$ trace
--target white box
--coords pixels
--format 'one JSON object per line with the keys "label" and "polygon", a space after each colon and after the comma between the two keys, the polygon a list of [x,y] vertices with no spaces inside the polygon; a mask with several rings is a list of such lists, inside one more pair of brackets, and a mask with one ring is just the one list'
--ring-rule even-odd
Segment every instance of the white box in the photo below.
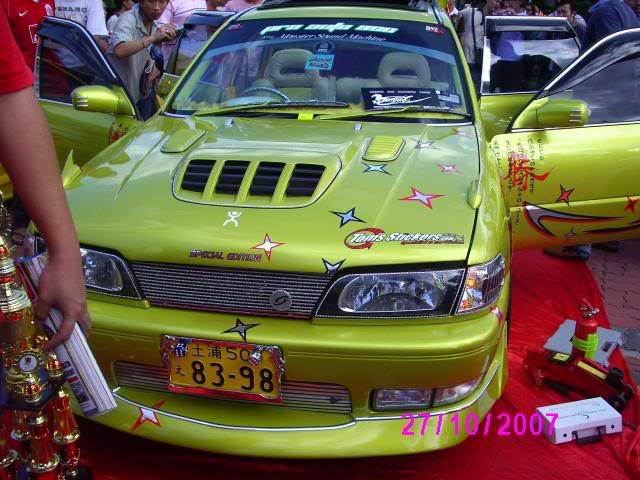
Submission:
{"label": "white box", "polygon": [[[610,405],[601,397],[594,398],[542,407],[535,409],[542,415],[544,425],[543,432],[550,441],[555,444],[570,442],[576,439],[583,439],[599,435],[617,433],[622,431],[622,415]],[[554,414],[558,414],[557,419],[553,423]]]}

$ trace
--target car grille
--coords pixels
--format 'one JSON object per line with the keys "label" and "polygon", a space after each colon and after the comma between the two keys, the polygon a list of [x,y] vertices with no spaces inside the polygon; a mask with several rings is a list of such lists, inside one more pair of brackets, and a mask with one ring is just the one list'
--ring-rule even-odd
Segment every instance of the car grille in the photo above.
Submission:
{"label": "car grille", "polygon": [[[300,382],[283,380],[282,387],[284,404],[274,404],[275,406],[286,407],[310,411],[349,414],[352,410],[351,398],[348,389],[341,385],[333,384]],[[114,371],[117,385],[123,387],[168,392],[168,372],[166,368],[162,367],[124,362],[114,362]],[[235,399],[229,401],[243,401]]]}
{"label": "car grille", "polygon": [[[283,162],[227,160],[213,160],[193,159],[188,162],[179,184],[178,196],[186,200],[209,201],[216,204],[253,206],[262,204],[274,206],[280,204],[284,206],[300,206],[299,201],[308,202],[319,196],[319,187],[327,169],[325,165],[304,163],[288,164]],[[337,173],[330,168],[327,176]],[[248,184],[248,189],[242,186]],[[210,190],[206,189],[210,183]]]}
{"label": "car grille", "polygon": [[[143,262],[132,262],[132,268],[145,296],[152,305],[196,310],[251,315],[310,319],[323,292],[334,276],[326,274],[305,274],[239,269],[232,269]],[[289,310],[279,311],[272,308],[270,301],[271,294],[277,290],[283,290],[291,294],[292,304]]]}

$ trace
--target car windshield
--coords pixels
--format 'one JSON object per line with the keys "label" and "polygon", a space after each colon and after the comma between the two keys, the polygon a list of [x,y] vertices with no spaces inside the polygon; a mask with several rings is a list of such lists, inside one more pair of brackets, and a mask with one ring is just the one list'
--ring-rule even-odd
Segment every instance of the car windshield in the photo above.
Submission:
{"label": "car windshield", "polygon": [[[450,32],[441,26],[419,22],[365,19],[303,18],[236,22],[229,25],[207,48],[194,65],[170,105],[169,113],[192,114],[199,111],[255,104],[263,108],[282,107],[289,103],[296,108],[347,108],[355,112],[387,108],[394,109],[412,105],[424,106],[425,115],[443,115],[447,112],[468,114],[467,90],[460,75],[462,68]],[[424,115],[414,108],[411,115]]]}

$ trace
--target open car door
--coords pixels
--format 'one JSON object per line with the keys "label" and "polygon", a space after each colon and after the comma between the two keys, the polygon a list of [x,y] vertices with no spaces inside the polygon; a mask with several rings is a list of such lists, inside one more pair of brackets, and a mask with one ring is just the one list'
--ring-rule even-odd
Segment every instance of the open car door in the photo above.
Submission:
{"label": "open car door", "polygon": [[566,18],[558,17],[515,16],[491,16],[485,18],[485,30],[480,100],[482,120],[487,139],[504,132],[514,116],[524,107],[539,90],[573,61],[579,54],[579,42],[573,29]]}
{"label": "open car door", "polygon": [[496,136],[491,143],[499,164],[505,197],[510,207],[514,248],[522,248],[590,243],[629,238],[640,235],[640,28],[616,33],[599,42],[582,55],[539,92],[508,128],[508,133]]}
{"label": "open car door", "polygon": [[[134,104],[115,70],[97,45],[89,32],[79,24],[65,19],[45,17],[38,32],[40,39],[36,61],[36,92],[51,129],[59,161],[63,163],[72,149],[75,164],[83,164],[138,123],[140,118]],[[83,96],[78,87],[94,89],[91,104]],[[102,105],[95,105],[96,93],[101,99]]]}

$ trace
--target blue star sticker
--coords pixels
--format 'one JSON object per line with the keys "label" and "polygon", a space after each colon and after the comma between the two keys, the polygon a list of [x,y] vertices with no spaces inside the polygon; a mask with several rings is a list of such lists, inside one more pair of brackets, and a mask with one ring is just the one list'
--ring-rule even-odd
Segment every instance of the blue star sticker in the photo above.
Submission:
{"label": "blue star sticker", "polygon": [[353,221],[354,222],[366,223],[365,221],[359,218],[355,214],[355,206],[347,212],[340,212],[332,211],[331,213],[340,217],[341,219],[340,228],[341,228],[348,223]]}
{"label": "blue star sticker", "polygon": [[241,337],[246,344],[246,334],[247,330],[261,324],[245,324],[237,318],[236,321],[236,326],[221,333],[238,333]]}
{"label": "blue star sticker", "polygon": [[383,174],[391,175],[390,173],[385,170],[385,166],[384,164],[376,165],[372,165],[364,162],[360,162],[366,166],[366,170],[363,171],[363,173],[376,172],[385,173]]}

